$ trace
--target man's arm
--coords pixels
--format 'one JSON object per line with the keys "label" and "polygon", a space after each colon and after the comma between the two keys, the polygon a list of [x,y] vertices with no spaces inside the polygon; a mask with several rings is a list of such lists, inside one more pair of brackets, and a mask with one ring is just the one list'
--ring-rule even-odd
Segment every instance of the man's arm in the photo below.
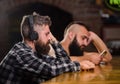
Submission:
{"label": "man's arm", "polygon": [[112,58],[112,56],[104,42],[101,40],[101,38],[94,33],[92,32],[90,32],[91,37],[92,41],[92,42],[100,54],[103,50],[106,50],[107,52],[105,56],[103,56],[103,60],[101,61],[110,62]]}
{"label": "man's arm", "polygon": [[82,56],[70,56],[70,57],[72,60],[81,62],[82,61],[87,60],[91,62],[92,62],[97,65],[98,64],[99,64],[102,59],[99,55],[98,53],[94,52],[88,52],[86,53]]}
{"label": "man's arm", "polygon": [[46,55],[41,55],[40,58],[39,58],[33,54],[27,54],[29,53],[25,54],[21,56],[17,55],[16,60],[17,58],[17,62],[15,66],[16,68],[16,70],[21,70],[29,72],[37,75],[41,77],[40,78],[48,79],[57,75],[61,74],[65,72],[70,72],[79,71],[80,69],[80,64],[77,62],[72,62],[71,60],[56,58]]}

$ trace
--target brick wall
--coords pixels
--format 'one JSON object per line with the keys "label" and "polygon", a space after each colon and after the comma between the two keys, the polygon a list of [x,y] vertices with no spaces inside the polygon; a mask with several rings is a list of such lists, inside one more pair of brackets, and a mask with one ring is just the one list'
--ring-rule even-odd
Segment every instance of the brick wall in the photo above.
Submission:
{"label": "brick wall", "polygon": [[9,34],[9,29],[10,31],[9,26],[11,24],[9,24],[11,20],[8,18],[8,14],[11,14],[14,10],[12,9],[17,9],[17,8],[26,4],[38,2],[36,3],[42,3],[52,5],[57,7],[71,14],[74,21],[75,20],[80,20],[82,21],[91,27],[91,30],[95,32],[99,35],[100,35],[100,29],[102,25],[101,20],[99,13],[99,9],[97,7],[94,3],[94,0],[0,0],[0,23],[1,21],[0,30],[0,40],[1,38],[0,42],[0,46],[1,46],[0,50],[1,56],[0,54],[1,58],[2,58],[8,50],[6,49],[9,49],[8,46],[10,44],[8,40]]}

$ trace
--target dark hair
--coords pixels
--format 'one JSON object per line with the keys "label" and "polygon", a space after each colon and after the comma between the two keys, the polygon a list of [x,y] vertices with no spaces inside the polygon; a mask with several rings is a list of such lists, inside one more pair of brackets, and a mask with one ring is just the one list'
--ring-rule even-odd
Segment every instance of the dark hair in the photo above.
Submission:
{"label": "dark hair", "polygon": [[65,35],[67,31],[70,27],[71,25],[76,24],[84,26],[89,32],[89,27],[87,25],[80,21],[74,21],[69,24],[67,26],[64,31],[64,35]]}
{"label": "dark hair", "polygon": [[49,25],[50,26],[51,25],[51,21],[49,16],[43,16],[36,13],[33,13],[33,15],[27,15],[23,16],[23,18],[21,24],[21,34],[23,38],[28,39],[29,39],[30,25],[29,17],[32,16],[33,20],[33,31],[34,29],[34,25],[42,25],[40,26],[45,25]]}

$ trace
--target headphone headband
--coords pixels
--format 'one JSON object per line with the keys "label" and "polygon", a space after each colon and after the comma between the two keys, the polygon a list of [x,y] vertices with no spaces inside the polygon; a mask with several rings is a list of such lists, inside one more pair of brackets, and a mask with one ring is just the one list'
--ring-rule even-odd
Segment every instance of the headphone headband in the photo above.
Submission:
{"label": "headphone headband", "polygon": [[38,38],[38,34],[35,30],[34,32],[34,26],[33,15],[29,15],[31,16],[28,16],[29,22],[29,38],[31,41],[39,39]]}

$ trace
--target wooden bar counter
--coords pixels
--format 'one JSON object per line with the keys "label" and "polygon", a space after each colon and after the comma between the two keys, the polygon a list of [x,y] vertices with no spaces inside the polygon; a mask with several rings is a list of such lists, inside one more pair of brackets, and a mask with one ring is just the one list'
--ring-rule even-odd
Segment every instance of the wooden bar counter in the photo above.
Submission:
{"label": "wooden bar counter", "polygon": [[47,81],[41,84],[120,84],[120,56],[113,56],[113,58],[111,62],[111,63],[104,65],[95,66],[97,67],[93,70],[88,71],[74,72],[65,73],[53,78],[52,79]]}

